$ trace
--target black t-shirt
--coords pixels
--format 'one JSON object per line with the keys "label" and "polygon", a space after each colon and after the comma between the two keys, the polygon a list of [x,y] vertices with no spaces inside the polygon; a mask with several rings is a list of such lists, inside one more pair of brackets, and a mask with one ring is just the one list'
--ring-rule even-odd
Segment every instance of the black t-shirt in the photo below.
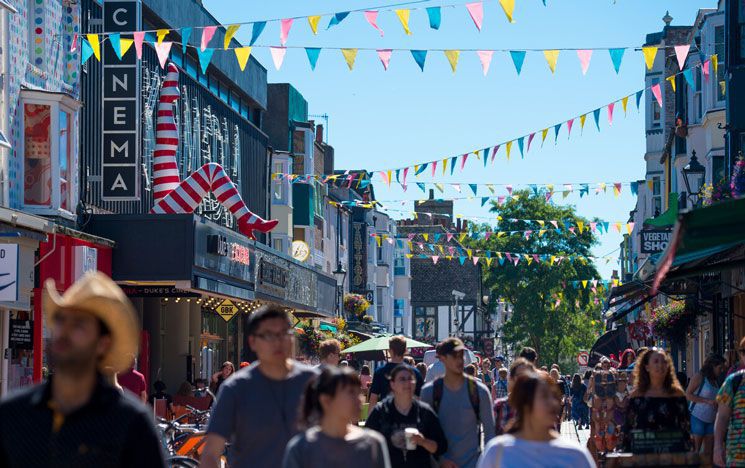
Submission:
{"label": "black t-shirt", "polygon": [[[379,395],[378,401],[382,401],[387,396],[390,391],[390,383],[388,379],[391,371],[401,363],[392,363],[390,362],[375,371],[371,385],[370,393]],[[415,374],[416,381],[415,394],[419,396],[423,385],[423,379],[419,371],[414,368],[412,368]]]}
{"label": "black t-shirt", "polygon": [[405,428],[416,427],[425,438],[435,441],[438,447],[434,455],[440,456],[447,451],[447,441],[436,414],[429,405],[415,399],[412,406],[407,415],[403,415],[396,409],[392,395],[376,405],[370,414],[365,424],[366,428],[374,430],[382,434],[386,439],[392,468],[414,468],[431,466],[431,454],[421,446],[417,446],[416,450],[411,451],[405,450]]}

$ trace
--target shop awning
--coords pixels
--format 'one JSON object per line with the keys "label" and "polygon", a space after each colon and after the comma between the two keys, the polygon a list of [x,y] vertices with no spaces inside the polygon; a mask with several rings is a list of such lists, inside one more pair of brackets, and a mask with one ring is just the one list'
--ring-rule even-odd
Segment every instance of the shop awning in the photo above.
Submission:
{"label": "shop awning", "polygon": [[601,357],[605,356],[607,357],[611,354],[618,354],[629,347],[625,324],[615,329],[607,332],[606,332],[597,339],[590,352],[590,356],[588,366],[592,368],[598,363]]}
{"label": "shop awning", "polygon": [[695,276],[709,272],[726,270],[745,265],[745,198],[720,203],[709,207],[692,210],[680,215],[674,229],[671,241],[660,261],[653,283],[652,293],[656,293],[663,281]]}

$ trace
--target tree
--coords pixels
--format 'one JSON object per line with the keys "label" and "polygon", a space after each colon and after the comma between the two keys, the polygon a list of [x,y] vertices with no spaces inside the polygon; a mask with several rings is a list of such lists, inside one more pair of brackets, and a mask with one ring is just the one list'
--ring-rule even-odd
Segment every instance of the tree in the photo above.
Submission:
{"label": "tree", "polygon": [[[542,364],[573,363],[579,349],[589,349],[602,327],[600,303],[597,299],[599,291],[592,284],[592,279],[599,279],[599,275],[591,260],[591,248],[597,240],[588,220],[576,215],[574,207],[553,205],[548,201],[545,193],[531,193],[527,190],[514,192],[513,197],[502,205],[492,202],[491,211],[498,216],[498,226],[494,227],[485,224],[474,226],[473,231],[483,234],[464,239],[467,248],[493,252],[487,255],[497,258],[488,266],[484,264],[484,287],[492,296],[501,298],[513,306],[514,312],[502,329],[505,342],[518,349],[524,346],[534,347],[538,352]],[[507,255],[495,252],[509,252],[512,261],[506,259]],[[587,284],[578,286],[577,281],[589,280]],[[515,253],[520,254],[517,265],[514,264]],[[494,233],[507,231],[506,235]]]}

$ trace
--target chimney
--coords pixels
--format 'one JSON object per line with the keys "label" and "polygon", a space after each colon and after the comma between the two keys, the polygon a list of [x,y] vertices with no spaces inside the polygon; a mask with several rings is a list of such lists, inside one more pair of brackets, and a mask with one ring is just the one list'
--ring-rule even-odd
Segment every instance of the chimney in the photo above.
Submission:
{"label": "chimney", "polygon": [[324,128],[323,125],[319,124],[317,125],[316,126],[316,142],[320,144],[321,143],[323,143],[323,132]]}
{"label": "chimney", "polygon": [[429,199],[432,200],[434,199],[434,189],[429,189]]}

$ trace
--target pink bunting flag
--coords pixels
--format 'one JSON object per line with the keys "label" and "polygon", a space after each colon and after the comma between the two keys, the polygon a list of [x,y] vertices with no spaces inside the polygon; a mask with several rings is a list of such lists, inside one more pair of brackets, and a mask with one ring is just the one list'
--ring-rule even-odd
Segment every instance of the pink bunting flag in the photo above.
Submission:
{"label": "pink bunting flag", "polygon": [[473,264],[476,265],[478,264],[480,257],[475,256],[471,259],[473,260]]}
{"label": "pink bunting flag", "polygon": [[571,119],[566,122],[568,131],[568,138],[570,137],[574,119]]}
{"label": "pink bunting flag", "polygon": [[501,206],[504,204],[505,200],[505,196],[498,196],[498,205]]}
{"label": "pink bunting flag", "polygon": [[475,25],[480,32],[483,20],[483,2],[475,2],[473,3],[469,3],[465,5]]}
{"label": "pink bunting flag", "polygon": [[431,257],[432,259],[434,264],[438,264],[437,263],[439,259],[439,256],[433,256]]}
{"label": "pink bunting flag", "polygon": [[661,89],[659,82],[658,84],[654,84],[651,88],[651,90],[655,98],[660,106],[662,106],[662,102]]}
{"label": "pink bunting flag", "polygon": [[286,44],[289,34],[291,28],[294,20],[291,18],[286,19],[282,19],[280,26],[281,26],[280,33],[280,42],[283,47]]}
{"label": "pink bunting flag", "polygon": [[447,242],[450,242],[452,240],[453,236],[453,234],[451,233],[447,233],[446,236]]}
{"label": "pink bunting flag", "polygon": [[615,184],[614,182],[614,187],[617,193],[620,194],[622,189],[622,183],[620,182],[616,182]]}
{"label": "pink bunting flag", "polygon": [[506,254],[505,252],[505,255],[508,261],[511,262],[513,261],[512,256],[508,251]]}
{"label": "pink bunting flag", "polygon": [[452,246],[451,245],[448,249],[451,257],[452,255],[453,257],[455,250],[456,249]]}
{"label": "pink bunting flag", "polygon": [[451,184],[451,187],[456,191],[459,193],[461,193],[461,185],[459,184]]}
{"label": "pink bunting flag", "polygon": [[498,151],[500,147],[500,145],[496,145],[493,149],[491,160],[492,164],[493,163]]}
{"label": "pink bunting flag", "polygon": [[551,197],[552,199],[553,192],[546,192],[545,194],[545,198],[546,202],[550,201]]}
{"label": "pink bunting flag", "polygon": [[402,184],[405,188],[406,186],[406,182],[409,169],[408,167],[406,168],[404,168],[403,175],[403,182]]}
{"label": "pink bunting flag", "polygon": [[385,70],[387,71],[390,60],[392,53],[392,49],[380,49],[376,51],[380,60],[381,60]]}
{"label": "pink bunting flag", "polygon": [[528,138],[527,148],[526,152],[529,152],[532,140],[533,140],[535,136],[535,132],[534,132],[530,134]]}
{"label": "pink bunting flag", "polygon": [[532,254],[532,256],[534,260],[534,261],[539,262],[540,262],[540,259],[538,254]]}
{"label": "pink bunting flag", "polygon": [[201,51],[204,51],[207,47],[210,41],[214,35],[217,28],[217,26],[208,26],[203,28],[201,40],[201,46],[200,44]]}
{"label": "pink bunting flag", "polygon": [[505,187],[507,191],[510,196],[512,195],[513,187],[512,185],[506,185]]}
{"label": "pink bunting flag", "polygon": [[78,34],[76,33],[74,33],[70,49],[70,52],[74,52],[77,50]]}
{"label": "pink bunting flag", "polygon": [[607,107],[608,117],[609,125],[612,125],[613,121],[613,112],[615,104],[616,103],[609,103]]}
{"label": "pink bunting flag", "polygon": [[133,34],[134,43],[136,54],[138,60],[142,58],[142,46],[144,38],[145,32],[143,31],[134,31]]}
{"label": "pink bunting flag", "polygon": [[591,231],[594,233],[597,229],[597,222],[590,222]]}
{"label": "pink bunting flag", "polygon": [[476,52],[479,58],[481,63],[484,76],[486,76],[488,72],[493,55],[494,51],[492,50],[481,50]]}
{"label": "pink bunting flag", "polygon": [[487,231],[486,233],[485,231],[485,240],[488,240],[492,233],[491,231]]}
{"label": "pink bunting flag", "polygon": [[270,47],[270,52],[276,69],[280,71],[287,49],[284,47]]}
{"label": "pink bunting flag", "polygon": [[437,166],[437,161],[433,161],[432,166],[432,177],[436,176],[435,175],[436,170]]}
{"label": "pink bunting flag", "polygon": [[172,41],[165,41],[163,42],[154,44],[159,62],[162,69],[165,69],[166,63],[167,62],[172,45]]}
{"label": "pink bunting flag", "polygon": [[463,170],[467,160],[469,154],[467,153],[465,154],[463,154],[461,160],[461,168],[460,166],[461,171]]}
{"label": "pink bunting flag", "polygon": [[386,184],[386,185],[390,185],[390,181],[388,178],[387,172],[385,171],[379,171],[380,174]]}
{"label": "pink bunting flag", "polygon": [[705,81],[708,82],[709,78],[710,68],[709,69],[711,61],[708,59],[703,63],[702,68],[702,72],[704,76]]}
{"label": "pink bunting flag", "polygon": [[530,237],[532,233],[532,231],[531,230],[527,230],[524,232],[524,236],[527,241]]}
{"label": "pink bunting flag", "polygon": [[378,31],[383,38],[384,32],[377,24],[378,11],[371,10],[364,12],[364,16],[368,23]]}
{"label": "pink bunting flag", "polygon": [[558,229],[558,222],[555,220],[553,220],[549,222],[554,226],[554,228]]}
{"label": "pink bunting flag", "polygon": [[580,61],[581,66],[583,75],[585,75],[589,67],[590,61],[594,50],[577,50],[577,54]]}
{"label": "pink bunting flag", "polygon": [[690,44],[685,45],[678,45],[674,47],[675,52],[678,64],[679,64],[679,69],[683,71],[690,47]]}

